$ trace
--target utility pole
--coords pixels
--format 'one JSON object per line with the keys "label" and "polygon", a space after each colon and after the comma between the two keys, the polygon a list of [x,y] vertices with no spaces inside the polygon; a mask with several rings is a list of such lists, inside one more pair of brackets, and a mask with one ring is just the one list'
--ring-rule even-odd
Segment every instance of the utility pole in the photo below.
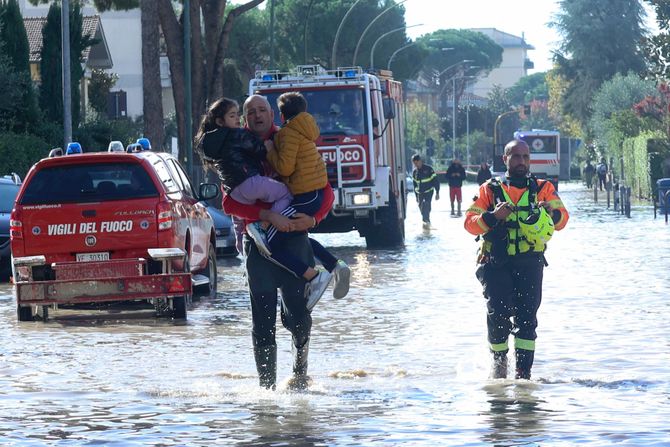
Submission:
{"label": "utility pole", "polygon": [[273,31],[275,28],[274,24],[275,20],[275,0],[270,0],[270,28],[269,32],[270,36],[270,68],[272,69],[276,66],[274,65],[275,59],[275,46],[274,33]]}
{"label": "utility pole", "polygon": [[71,76],[70,41],[69,0],[62,0],[61,21],[62,47],[62,77],[63,99],[63,120],[64,142],[63,149],[65,150],[68,143],[72,141],[72,119]]}
{"label": "utility pole", "polygon": [[193,177],[193,162],[192,139],[192,95],[191,72],[191,30],[190,7],[190,0],[184,0],[184,17],[183,36],[184,48],[185,104],[185,144],[184,151],[186,158],[187,171],[189,176]]}

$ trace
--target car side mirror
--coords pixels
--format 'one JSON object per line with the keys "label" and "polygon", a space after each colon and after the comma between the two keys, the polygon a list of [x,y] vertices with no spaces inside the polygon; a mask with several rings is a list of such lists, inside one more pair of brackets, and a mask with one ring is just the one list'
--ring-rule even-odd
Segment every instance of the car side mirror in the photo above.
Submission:
{"label": "car side mirror", "polygon": [[219,193],[219,188],[216,184],[212,183],[201,183],[199,187],[199,199],[204,201],[205,200],[209,200],[217,197]]}
{"label": "car side mirror", "polygon": [[379,120],[377,118],[373,117],[372,120],[372,124],[374,128],[379,127]]}

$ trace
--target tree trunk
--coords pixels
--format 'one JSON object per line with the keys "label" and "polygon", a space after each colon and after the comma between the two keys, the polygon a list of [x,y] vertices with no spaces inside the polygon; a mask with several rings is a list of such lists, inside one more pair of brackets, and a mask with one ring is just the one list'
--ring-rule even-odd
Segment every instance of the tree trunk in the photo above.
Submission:
{"label": "tree trunk", "polygon": [[179,160],[185,163],[186,155],[184,151],[186,146],[185,135],[185,93],[183,39],[183,31],[182,26],[178,21],[176,17],[170,0],[158,0],[158,11],[162,30],[164,35],[170,67],[172,89],[175,106],[178,133],[179,153]]}
{"label": "tree trunk", "polygon": [[[201,117],[204,113],[208,104],[222,95],[224,57],[233,23],[236,17],[262,3],[265,0],[252,0],[231,10],[223,26],[217,24],[221,22],[227,2],[214,0],[191,0],[191,42],[192,100],[190,105],[193,119],[193,136],[197,128]],[[157,0],[159,16],[165,39],[170,66],[173,95],[175,104],[180,150],[180,160],[184,162],[186,155],[183,150],[186,146],[185,137],[185,89],[183,35],[183,24],[178,21],[171,0]],[[205,34],[203,39],[201,23],[201,9],[204,22]],[[210,46],[216,44],[216,49]]]}
{"label": "tree trunk", "polygon": [[223,88],[223,74],[225,54],[235,19],[245,12],[261,4],[265,0],[252,0],[231,10],[228,14],[219,37],[214,60],[213,59],[212,77],[208,80],[210,95],[209,97],[213,99],[222,96]]}
{"label": "tree trunk", "polygon": [[191,85],[192,89],[191,104],[192,119],[191,128],[191,135],[195,136],[202,116],[206,106],[206,96],[205,75],[206,67],[209,61],[205,58],[201,19],[201,0],[190,0],[191,9],[190,13],[191,21]]}
{"label": "tree trunk", "polygon": [[162,150],[164,142],[164,122],[162,102],[162,91],[160,75],[159,28],[158,4],[153,0],[141,0],[140,4],[141,14],[142,42],[143,101],[144,136],[150,139],[154,150]]}

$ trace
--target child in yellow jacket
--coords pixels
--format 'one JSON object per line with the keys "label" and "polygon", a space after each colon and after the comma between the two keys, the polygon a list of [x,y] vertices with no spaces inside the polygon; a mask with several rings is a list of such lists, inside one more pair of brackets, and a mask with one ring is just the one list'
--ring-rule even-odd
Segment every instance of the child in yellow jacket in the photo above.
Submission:
{"label": "child in yellow jacket", "polygon": [[[313,216],[320,209],[328,181],[325,163],[319,153],[315,142],[321,133],[312,115],[306,112],[307,102],[300,92],[288,92],[279,96],[277,103],[283,124],[274,137],[274,148],[269,144],[266,159],[282,178],[293,196],[290,206],[281,213],[289,218],[298,212]],[[276,260],[293,271],[298,267],[293,265],[293,257],[283,254],[282,244],[291,233],[281,233],[271,226],[264,233],[259,227],[247,229],[257,244],[267,244],[267,249]],[[347,284],[340,290],[334,290],[333,295],[338,298],[345,295],[348,290],[348,278],[344,281],[340,281],[339,275],[349,276],[350,272],[347,265],[325,250],[327,259],[319,259],[332,274],[327,271],[320,272],[318,276],[308,283],[308,290],[313,287],[325,290],[333,275],[336,275],[336,284]],[[321,294],[308,292],[310,296],[306,308],[311,309],[320,298]]]}

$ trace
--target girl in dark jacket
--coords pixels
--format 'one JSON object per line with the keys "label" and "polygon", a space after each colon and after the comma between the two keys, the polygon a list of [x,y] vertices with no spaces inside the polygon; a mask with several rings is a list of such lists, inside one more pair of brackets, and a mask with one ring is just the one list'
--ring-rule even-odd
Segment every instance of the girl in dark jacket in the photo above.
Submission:
{"label": "girl in dark jacket", "polygon": [[[250,205],[260,201],[272,204],[271,210],[280,214],[291,204],[293,197],[285,184],[262,174],[266,172],[262,163],[267,153],[266,143],[260,140],[247,129],[240,128],[240,118],[239,107],[236,101],[226,98],[221,98],[212,104],[203,118],[196,138],[197,148],[205,163],[212,167],[218,174],[222,182],[223,188],[235,201]],[[297,277],[301,277],[308,281],[308,310],[312,308],[320,298],[332,278],[331,273],[317,270],[282,250],[270,252],[265,236],[256,223],[252,223],[246,226],[246,231],[254,240],[261,253],[293,272]],[[326,258],[340,268],[339,260],[335,258],[321,246],[321,250],[314,250],[316,255],[323,262]],[[310,239],[313,249],[316,244]]]}

